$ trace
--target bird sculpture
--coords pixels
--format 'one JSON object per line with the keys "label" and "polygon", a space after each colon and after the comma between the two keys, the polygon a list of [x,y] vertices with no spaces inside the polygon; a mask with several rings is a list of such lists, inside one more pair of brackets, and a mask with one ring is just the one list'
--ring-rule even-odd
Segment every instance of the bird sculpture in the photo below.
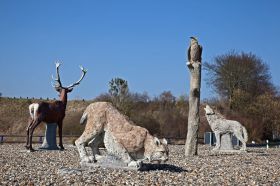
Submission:
{"label": "bird sculpture", "polygon": [[190,37],[191,41],[190,39],[190,45],[188,49],[188,60],[187,64],[188,66],[194,64],[192,63],[197,62],[201,63],[202,46],[200,45],[199,44],[197,38],[193,37]]}

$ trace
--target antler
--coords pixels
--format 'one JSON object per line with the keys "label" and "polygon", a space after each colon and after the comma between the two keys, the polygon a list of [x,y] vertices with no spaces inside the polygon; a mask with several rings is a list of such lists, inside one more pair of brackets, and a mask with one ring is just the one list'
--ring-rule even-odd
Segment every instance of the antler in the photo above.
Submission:
{"label": "antler", "polygon": [[52,78],[55,82],[56,80],[56,84],[52,86],[56,89],[61,88],[62,88],[62,84],[60,80],[59,69],[59,68],[61,64],[60,62],[59,64],[58,60],[56,63],[55,61],[56,69],[56,74],[57,78],[54,78],[52,74]]}
{"label": "antler", "polygon": [[87,70],[81,66],[80,65],[81,72],[82,70],[82,75],[78,81],[66,87],[69,89],[73,88],[77,85],[79,85],[81,81],[82,81],[84,77],[87,72]]}

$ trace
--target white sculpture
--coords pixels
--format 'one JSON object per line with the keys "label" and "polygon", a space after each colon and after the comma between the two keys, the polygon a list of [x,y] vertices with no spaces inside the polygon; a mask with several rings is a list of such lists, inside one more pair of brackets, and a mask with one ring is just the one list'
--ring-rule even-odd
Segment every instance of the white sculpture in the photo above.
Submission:
{"label": "white sculpture", "polygon": [[[81,162],[95,162],[101,158],[98,148],[98,145],[103,142],[109,154],[119,158],[129,167],[140,168],[143,160],[147,159],[150,161],[164,162],[168,160],[168,152],[167,141],[164,139],[160,141],[159,139],[150,135],[147,129],[135,125],[125,116],[118,111],[111,103],[103,102],[97,102],[89,105],[86,109],[80,121],[81,124],[86,123],[85,129],[83,133],[75,142],[78,149],[81,160]],[[91,148],[94,156],[88,156],[85,149],[86,142]]]}
{"label": "white sculpture", "polygon": [[212,150],[219,150],[221,146],[221,135],[229,133],[231,133],[236,136],[236,137],[242,144],[242,146],[240,150],[246,150],[246,143],[248,140],[248,134],[246,129],[243,125],[236,121],[230,120],[225,119],[224,117],[220,115],[215,113],[212,108],[208,105],[206,105],[206,106],[204,109],[206,113],[206,117],[209,124],[211,128],[215,135],[216,139],[216,145],[214,149]]}

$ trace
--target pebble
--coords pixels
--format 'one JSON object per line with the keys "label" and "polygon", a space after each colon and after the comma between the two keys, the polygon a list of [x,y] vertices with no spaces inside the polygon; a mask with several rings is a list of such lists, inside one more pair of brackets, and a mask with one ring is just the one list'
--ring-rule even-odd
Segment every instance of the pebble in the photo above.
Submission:
{"label": "pebble", "polygon": [[[95,167],[90,170],[82,169],[78,161],[80,161],[76,147],[69,145],[65,145],[65,151],[37,151],[30,153],[25,150],[22,144],[4,144],[0,145],[0,185],[177,185],[255,185],[280,185],[280,160],[280,149],[276,148],[267,149],[263,148],[248,148],[248,153],[235,154],[225,155],[227,154],[213,155],[209,146],[203,145],[199,145],[198,156],[187,158],[184,157],[184,146],[180,145],[169,145],[170,155],[168,162],[159,165],[155,164],[150,165],[148,170],[142,171],[115,169],[107,169],[99,167]],[[35,149],[39,147],[39,145],[35,145]]]}

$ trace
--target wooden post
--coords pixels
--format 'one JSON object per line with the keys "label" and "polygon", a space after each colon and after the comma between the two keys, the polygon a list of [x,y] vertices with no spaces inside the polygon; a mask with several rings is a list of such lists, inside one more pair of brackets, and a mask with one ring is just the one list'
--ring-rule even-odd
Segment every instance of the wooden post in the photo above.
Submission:
{"label": "wooden post", "polygon": [[186,138],[185,149],[185,156],[192,156],[197,155],[198,135],[198,130],[200,121],[199,112],[200,98],[201,76],[201,60],[202,48],[198,43],[197,39],[193,37],[191,37],[191,44],[188,51],[188,61],[187,65],[190,73],[190,83],[189,104],[188,126],[187,140]]}

